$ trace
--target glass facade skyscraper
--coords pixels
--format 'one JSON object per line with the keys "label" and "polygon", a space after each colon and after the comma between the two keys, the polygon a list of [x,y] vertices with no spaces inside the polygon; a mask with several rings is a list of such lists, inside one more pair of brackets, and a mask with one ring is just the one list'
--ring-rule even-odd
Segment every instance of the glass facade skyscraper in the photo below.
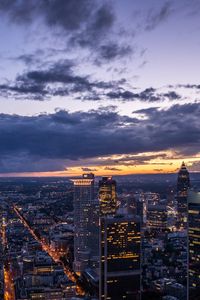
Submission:
{"label": "glass facade skyscraper", "polygon": [[82,272],[89,264],[93,239],[92,233],[93,229],[93,220],[90,216],[94,216],[94,207],[96,204],[94,194],[94,174],[83,174],[82,178],[72,179],[74,186],[74,222],[75,226],[74,239],[74,270],[77,272]]}

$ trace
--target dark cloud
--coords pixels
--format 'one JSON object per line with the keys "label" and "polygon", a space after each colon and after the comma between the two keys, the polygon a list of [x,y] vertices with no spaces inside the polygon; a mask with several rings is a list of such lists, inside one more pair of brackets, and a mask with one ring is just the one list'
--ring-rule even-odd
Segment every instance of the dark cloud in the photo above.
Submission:
{"label": "dark cloud", "polygon": [[137,110],[132,112],[132,113],[143,114],[149,115],[154,113],[160,108],[158,107],[149,107],[151,108],[141,109]]}
{"label": "dark cloud", "polygon": [[34,94],[35,96],[38,95],[38,98],[42,100],[44,96],[48,93],[43,84],[38,84],[32,83],[32,84],[27,82],[27,84],[25,84],[21,82],[20,82],[15,85],[4,84],[0,85],[0,93],[4,96],[8,97],[13,95],[13,93],[22,94],[26,94],[24,95],[30,94],[30,95]]}
{"label": "dark cloud", "polygon": [[113,42],[100,46],[99,53],[100,59],[102,59],[108,61],[112,60],[116,58],[121,58],[126,56],[132,53],[132,47],[131,49],[130,45],[124,46],[122,46],[116,43],[116,42],[111,43]]}
{"label": "dark cloud", "polygon": [[148,88],[143,91],[139,93],[134,93],[130,91],[126,90],[126,91],[111,92],[107,93],[107,96],[112,99],[120,99],[125,101],[128,100],[139,100],[148,102],[159,101],[161,100],[161,97],[156,95],[155,92],[157,91],[153,88]]}
{"label": "dark cloud", "polygon": [[94,172],[98,170],[94,168],[85,167],[82,167],[82,171],[85,172]]}
{"label": "dark cloud", "polygon": [[160,93],[154,88],[150,87],[138,93],[134,93],[134,92],[128,90],[124,91],[125,90],[114,91],[108,92],[106,95],[111,99],[119,99],[123,101],[127,101],[138,100],[146,102],[154,102],[163,101],[167,99],[170,100],[180,100],[181,98],[181,96],[174,91],[170,91],[166,93]]}
{"label": "dark cloud", "polygon": [[[68,1],[62,0],[48,0],[44,1],[40,0],[37,1],[33,0],[26,1],[10,0],[2,0],[0,3],[0,11],[6,13],[10,17],[11,21],[21,24],[23,23],[28,24],[34,21],[36,17],[41,17],[48,26],[56,26],[62,29],[67,32],[76,32],[85,28],[85,33],[94,32],[98,37],[98,33],[101,34],[110,28],[113,24],[114,20],[114,16],[110,6],[107,3],[103,2],[88,0],[77,1],[69,0]],[[95,38],[94,34],[92,37]]]}
{"label": "dark cloud", "polygon": [[[18,74],[14,82],[7,81],[6,83],[0,84],[0,94],[4,97],[11,97],[17,99],[21,98],[35,100],[46,100],[53,96],[62,96],[73,95],[74,99],[89,100],[93,101],[98,100],[103,100],[108,99],[124,101],[133,101],[137,100],[145,102],[150,102],[181,100],[182,98],[178,93],[173,90],[171,90],[173,86],[167,86],[170,90],[162,94],[158,89],[151,87],[139,92],[123,89],[127,82],[124,78],[116,81],[100,81],[94,80],[89,76],[77,74],[76,65],[75,60],[65,59],[60,60],[47,64],[46,68],[42,67],[26,71],[22,74]],[[34,55],[23,55],[16,58],[22,60],[29,64],[34,59]],[[191,85],[189,86],[196,87],[196,85]]]}
{"label": "dark cloud", "polygon": [[[74,66],[74,61],[68,60],[62,60],[57,62],[50,65],[48,69],[33,70],[29,71],[17,76],[14,83],[8,83],[0,85],[0,94],[5,97],[21,96],[27,99],[44,100],[48,97],[53,96],[64,96],[75,93],[82,93],[82,99],[85,100],[100,100],[101,91],[98,94],[96,90],[103,91],[106,89],[111,89],[116,88],[121,81],[110,82],[98,81],[94,81],[88,76],[81,76],[74,74],[73,68]],[[87,95],[83,94],[85,91]]]}
{"label": "dark cloud", "polygon": [[86,95],[82,95],[75,98],[78,100],[87,101],[97,101],[101,100],[101,96],[98,92],[94,91],[91,92]]}
{"label": "dark cloud", "polygon": [[49,69],[43,70],[36,70],[30,71],[22,75],[18,75],[16,81],[21,82],[27,82],[44,83],[42,84],[49,83],[57,83],[55,82],[62,83],[73,83],[74,81],[81,82],[85,83],[86,78],[82,77],[74,76],[73,75],[72,67],[74,66],[73,62],[69,60],[63,60],[65,61],[60,61],[51,65]]}
{"label": "dark cloud", "polygon": [[[158,163],[153,163],[150,161],[157,159],[167,159],[167,154],[163,153],[157,153],[159,154],[145,155],[127,155],[117,160],[117,162],[115,159],[115,163],[126,166],[147,165],[146,164],[150,163],[151,164],[156,164]],[[114,161],[110,161],[111,164]],[[164,162],[163,164],[165,164]],[[160,166],[160,163],[159,164]]]}
{"label": "dark cloud", "polygon": [[[114,27],[116,17],[111,2],[95,0],[83,0],[79,1],[69,0],[37,0],[22,1],[14,0],[2,0],[0,3],[0,13],[6,14],[11,21],[21,25],[24,24],[27,26],[34,22],[41,21],[50,29],[57,29],[56,33],[63,36],[69,47],[85,47],[90,49],[95,55],[94,61],[103,62],[114,59],[118,57],[123,57],[131,53],[131,49],[130,45],[124,46],[118,44],[118,35],[114,33],[113,27]],[[27,63],[33,58],[26,56],[20,58]],[[109,42],[111,34],[114,40],[111,44]]]}
{"label": "dark cloud", "polygon": [[155,94],[156,91],[157,90],[151,87],[149,88],[148,88],[143,91],[139,94],[138,93],[138,98],[139,98],[143,101],[153,102],[155,101],[159,101],[160,99],[160,97]]}
{"label": "dark cloud", "polygon": [[121,171],[123,170],[118,168],[112,167],[104,167],[104,170],[113,171]]}
{"label": "dark cloud", "polygon": [[174,91],[169,91],[171,92],[164,93],[163,96],[168,99],[171,100],[177,100],[181,99],[181,96]]}
{"label": "dark cloud", "polygon": [[109,31],[111,30],[115,21],[115,16],[111,4],[102,1],[100,6],[98,1],[90,1],[89,5],[91,13],[91,17],[89,20],[87,17],[85,24],[85,28],[78,32],[77,33],[77,34],[72,36],[71,41],[73,43],[77,43],[81,46],[83,47],[88,46],[93,48],[97,48],[97,45],[100,44],[105,37],[108,36]]}
{"label": "dark cloud", "polygon": [[27,155],[29,154],[22,152],[18,153],[17,157],[8,155],[3,156],[5,157],[0,158],[0,173],[5,173],[10,172],[8,173],[25,172],[50,172],[54,171],[67,170],[65,166],[65,162],[63,160],[57,159],[53,159],[55,160],[49,159],[41,158],[37,156]]}
{"label": "dark cloud", "polygon": [[153,9],[149,11],[146,21],[145,30],[150,31],[154,29],[161,23],[167,20],[168,18],[171,14],[173,10],[172,9],[171,1],[170,3],[169,1],[165,3],[164,4],[158,11],[153,10]]}
{"label": "dark cloud", "polygon": [[[164,151],[168,149],[174,149],[183,155],[189,153],[193,155],[199,152],[200,138],[200,107],[198,103],[193,104],[175,105],[166,110],[145,110],[146,118],[143,120],[120,115],[112,108],[102,108],[98,110],[92,110],[88,112],[79,112],[71,113],[64,111],[57,111],[56,113],[47,115],[43,114],[36,116],[29,117],[14,115],[0,115],[0,150],[1,162],[6,161],[2,166],[0,172],[9,171],[10,165],[9,161],[13,161],[13,157],[17,162],[19,157],[27,157],[31,162],[36,160],[40,161],[75,160],[86,159],[117,154],[121,154],[134,155],[139,153]],[[118,163],[131,163],[135,164],[138,158],[134,157],[126,157],[126,161],[119,161]],[[141,164],[151,158],[145,156],[139,160]],[[16,171],[20,169],[18,165]],[[63,168],[68,167],[64,164]],[[49,169],[46,165],[45,170]]]}
{"label": "dark cloud", "polygon": [[10,59],[15,60],[23,62],[28,66],[30,66],[35,65],[40,63],[41,61],[38,56],[38,54],[39,50],[37,51],[35,52],[37,53],[32,54],[34,53],[30,54],[23,54],[13,58]]}
{"label": "dark cloud", "polygon": [[192,89],[196,89],[199,90],[200,88],[200,84],[178,84],[177,87],[182,88]]}
{"label": "dark cloud", "polygon": [[63,96],[76,94],[74,99],[95,101],[96,100],[103,100],[108,99],[124,101],[133,101],[138,100],[144,102],[155,102],[168,100],[171,101],[183,99],[178,93],[172,90],[161,94],[157,89],[150,87],[140,92],[136,93],[132,91],[123,89],[123,86],[127,83],[125,79],[123,79],[116,81],[93,81],[90,76],[79,75],[74,72],[75,66],[75,62],[72,60],[61,60],[50,64],[46,69],[31,70],[17,76],[15,82],[7,82],[3,84],[0,84],[0,94],[4,97],[13,97],[16,99],[21,98],[35,100],[45,100],[53,96]]}
{"label": "dark cloud", "polygon": [[114,91],[110,91],[112,92],[108,92],[107,95],[110,99],[116,99],[129,100],[133,100],[134,98],[138,98],[138,94],[134,94],[133,92],[129,91],[118,91],[120,92]]}

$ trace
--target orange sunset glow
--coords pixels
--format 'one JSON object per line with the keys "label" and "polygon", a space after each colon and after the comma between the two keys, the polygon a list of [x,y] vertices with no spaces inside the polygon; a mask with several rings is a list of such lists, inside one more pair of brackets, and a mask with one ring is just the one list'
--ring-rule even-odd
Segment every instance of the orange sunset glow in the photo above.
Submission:
{"label": "orange sunset glow", "polygon": [[[120,175],[143,174],[172,173],[176,173],[179,169],[183,160],[185,162],[189,170],[196,173],[195,164],[197,167],[200,162],[200,155],[189,157],[176,157],[176,154],[171,151],[168,152],[162,152],[157,154],[158,158],[146,160],[149,156],[155,155],[155,153],[147,153],[139,155],[134,155],[134,159],[137,158],[141,159],[131,163],[127,158],[126,164],[121,163],[119,162],[128,156],[122,155],[115,155],[108,157],[101,157],[94,159],[100,164],[88,164],[88,161],[84,162],[83,160],[79,166],[77,162],[75,166],[66,167],[66,168],[60,171],[44,172],[33,172],[13,173],[3,174],[3,176],[13,177],[17,176],[24,177],[69,177],[78,176],[83,173],[87,173],[90,172],[95,173],[96,176],[109,175]],[[110,161],[114,162],[110,165],[105,163]],[[162,155],[166,155],[166,158],[162,159]],[[140,164],[140,160],[144,161]]]}

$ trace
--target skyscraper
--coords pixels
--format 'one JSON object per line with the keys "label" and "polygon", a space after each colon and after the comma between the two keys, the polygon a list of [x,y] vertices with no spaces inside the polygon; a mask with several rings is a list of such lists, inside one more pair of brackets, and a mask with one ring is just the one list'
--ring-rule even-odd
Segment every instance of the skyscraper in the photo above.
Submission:
{"label": "skyscraper", "polygon": [[189,190],[188,199],[188,223],[189,245],[189,299],[192,300],[197,299],[195,298],[200,292],[200,192],[190,191]]}
{"label": "skyscraper", "polygon": [[180,169],[178,173],[177,186],[177,227],[180,229],[186,230],[187,226],[187,198],[188,190],[190,186],[190,180],[189,173],[186,167],[184,162],[183,162]]}
{"label": "skyscraper", "polygon": [[100,210],[100,214],[103,215],[113,214],[116,212],[117,206],[116,184],[116,181],[111,178],[113,177],[102,177],[102,178],[99,182],[99,192]]}
{"label": "skyscraper", "polygon": [[82,178],[72,179],[74,186],[74,225],[75,229],[74,236],[74,270],[77,272],[81,272],[88,266],[91,253],[91,245],[93,237],[92,236],[93,225],[93,221],[90,217],[93,213],[93,209],[96,204],[94,194],[94,174],[83,174]]}
{"label": "skyscraper", "polygon": [[[180,244],[182,240],[182,244],[184,250],[185,256],[186,257],[187,257],[188,247],[188,242],[187,244],[188,236],[187,238],[188,218],[188,205],[187,201],[188,191],[190,187],[190,178],[189,173],[184,162],[183,162],[178,173],[177,184],[177,192],[176,196],[177,208],[177,219],[176,226],[177,230],[181,232],[182,236],[182,239],[180,236]],[[185,291],[185,299],[187,299],[188,289],[188,269],[187,262],[184,257],[180,258],[181,266],[180,270],[183,275],[182,280],[187,287]]]}
{"label": "skyscraper", "polygon": [[147,228],[149,228],[160,231],[167,228],[167,212],[166,205],[162,204],[158,204],[156,205],[150,205],[148,206],[147,215]]}
{"label": "skyscraper", "polygon": [[120,299],[140,300],[140,245],[141,241],[140,232],[140,220],[133,217],[133,215],[125,216],[115,215],[117,216],[106,216],[101,218],[102,231],[100,257],[101,257],[100,284],[99,291],[100,289],[100,295],[99,299],[109,299],[113,300]]}
{"label": "skyscraper", "polygon": [[109,299],[113,300],[120,299],[129,299],[134,300],[139,299],[140,287],[140,245],[141,241],[140,232],[140,220],[133,217],[133,215],[120,215],[116,214],[117,209],[117,205],[116,182],[110,177],[104,177],[99,182],[100,219],[100,264],[99,299]]}
{"label": "skyscraper", "polygon": [[189,173],[184,162],[183,162],[180,169],[178,173],[177,186],[177,190],[178,196],[187,196],[187,192],[189,187],[190,187],[190,180]]}

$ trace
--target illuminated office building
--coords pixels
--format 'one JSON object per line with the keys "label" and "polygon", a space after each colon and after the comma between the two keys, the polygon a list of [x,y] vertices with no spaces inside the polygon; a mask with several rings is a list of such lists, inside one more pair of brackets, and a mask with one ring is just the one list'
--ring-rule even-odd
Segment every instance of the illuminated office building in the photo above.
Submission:
{"label": "illuminated office building", "polygon": [[99,193],[100,211],[101,215],[115,214],[117,208],[117,204],[116,185],[116,181],[111,178],[113,177],[102,177],[102,178],[99,182]]}
{"label": "illuminated office building", "polygon": [[113,300],[120,299],[125,299],[136,300],[140,299],[140,245],[141,241],[140,232],[140,221],[132,215],[127,216],[117,215],[115,216],[106,216],[101,218],[101,240],[100,255],[101,259],[100,278],[100,288],[99,286],[100,295],[99,299],[109,299]]}
{"label": "illuminated office building", "polygon": [[88,266],[91,255],[91,251],[92,245],[94,239],[92,234],[94,222],[93,218],[94,216],[94,207],[96,204],[94,194],[94,174],[83,174],[82,178],[72,179],[74,186],[74,225],[75,229],[74,236],[74,270],[77,272],[81,272]]}
{"label": "illuminated office building", "polygon": [[178,173],[177,186],[177,227],[180,229],[186,229],[187,227],[187,198],[188,190],[190,187],[190,180],[189,173],[186,167],[184,162],[183,162],[180,169]]}
{"label": "illuminated office building", "polygon": [[196,299],[194,295],[199,295],[200,291],[200,192],[190,191],[189,190],[188,199],[188,220],[189,242],[189,295],[190,295],[189,299],[191,300]]}
{"label": "illuminated office building", "polygon": [[99,182],[100,219],[100,262],[99,299],[105,300],[108,299],[112,300],[121,299],[125,299],[138,300],[140,296],[140,246],[141,242],[140,231],[140,220],[131,215],[125,216],[116,214],[117,209],[117,205],[116,182],[110,177],[104,177]]}
{"label": "illuminated office building", "polygon": [[147,226],[148,228],[155,229],[159,230],[166,229],[167,225],[167,210],[166,205],[162,204],[159,204],[155,205],[148,205],[147,214]]}

